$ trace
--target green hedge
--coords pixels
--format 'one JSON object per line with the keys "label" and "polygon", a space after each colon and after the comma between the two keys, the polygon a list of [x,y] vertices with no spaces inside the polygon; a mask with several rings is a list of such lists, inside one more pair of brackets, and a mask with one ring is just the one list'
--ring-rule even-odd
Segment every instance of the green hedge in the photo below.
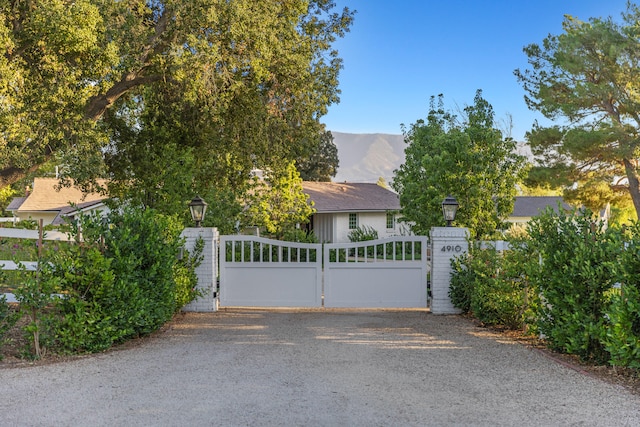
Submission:
{"label": "green hedge", "polygon": [[[0,295],[0,350],[6,341],[5,337],[7,332],[14,326],[18,319],[17,313],[10,307],[4,295]],[[2,355],[0,352],[0,360],[2,360]]]}
{"label": "green hedge", "polygon": [[542,334],[551,348],[597,362],[636,368],[640,367],[640,225],[636,224],[625,229],[605,228],[588,212],[555,213],[550,210],[530,221],[527,227],[528,237],[512,242],[512,249],[503,253],[490,249],[483,250],[473,247],[467,255],[454,259],[450,294],[453,304],[488,324],[499,324],[514,328],[524,327]]}
{"label": "green hedge", "polygon": [[536,306],[536,295],[529,283],[528,276],[520,267],[522,260],[522,254],[517,251],[506,251],[502,253],[491,246],[485,249],[481,249],[476,245],[471,244],[469,254],[453,260],[453,273],[449,295],[454,305],[464,311],[473,315],[484,323],[490,325],[500,325],[514,329],[525,328],[527,321],[532,315],[532,308]]}
{"label": "green hedge", "polygon": [[[177,253],[184,242],[180,237],[181,223],[175,218],[162,215],[150,210],[128,208],[121,211],[114,211],[106,217],[86,216],[73,226],[72,235],[82,234],[82,242],[61,249],[47,251],[39,263],[44,267],[15,292],[25,314],[30,315],[33,352],[37,358],[42,354],[41,346],[45,345],[58,352],[69,353],[101,351],[119,342],[153,332],[169,320],[182,306],[197,297],[195,268],[201,260],[202,242],[197,245],[195,252],[178,261]],[[52,298],[51,294],[60,294],[59,298]]]}

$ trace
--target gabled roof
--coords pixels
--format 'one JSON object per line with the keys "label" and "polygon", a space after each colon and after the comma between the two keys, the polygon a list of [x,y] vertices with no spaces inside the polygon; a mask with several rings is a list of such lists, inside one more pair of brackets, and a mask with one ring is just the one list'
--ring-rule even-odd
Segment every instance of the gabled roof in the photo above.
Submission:
{"label": "gabled roof", "polygon": [[367,211],[371,212],[382,211],[395,211],[400,210],[399,196],[395,193],[380,186],[374,183],[344,183],[322,182],[311,182],[305,181],[302,185],[305,193],[309,195],[311,200],[314,202],[314,207],[318,213],[353,212],[360,212]]}
{"label": "gabled roof", "polygon": [[58,211],[72,204],[77,204],[98,201],[105,199],[104,195],[97,193],[83,193],[82,190],[75,186],[58,188],[59,182],[58,178],[35,178],[32,191],[21,204],[17,210],[19,212]]}
{"label": "gabled roof", "polygon": [[88,201],[90,202],[79,203],[73,206],[67,206],[62,208],[52,223],[54,225],[60,225],[65,223],[65,218],[90,209],[104,205],[102,200]]}
{"label": "gabled roof", "polygon": [[15,211],[19,209],[26,199],[26,197],[15,197],[9,204],[6,209],[8,211]]}
{"label": "gabled roof", "polygon": [[572,208],[569,204],[565,203],[562,197],[558,196],[520,196],[515,198],[514,207],[511,216],[514,217],[533,217],[543,213],[547,207],[551,207],[555,212],[559,212],[559,203],[563,210],[571,210]]}

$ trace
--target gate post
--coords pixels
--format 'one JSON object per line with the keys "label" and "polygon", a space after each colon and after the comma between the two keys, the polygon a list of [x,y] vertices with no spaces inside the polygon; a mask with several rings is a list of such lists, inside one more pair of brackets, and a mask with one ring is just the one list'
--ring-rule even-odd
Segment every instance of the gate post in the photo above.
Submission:
{"label": "gate post", "polygon": [[201,263],[195,270],[198,281],[197,289],[201,291],[202,296],[183,307],[182,311],[201,312],[210,312],[217,311],[218,305],[218,297],[215,293],[218,273],[217,268],[217,250],[218,232],[216,228],[185,228],[181,234],[181,237],[185,238],[185,249],[191,253],[198,239],[202,238],[204,242],[204,246],[202,255],[203,259]]}
{"label": "gate post", "polygon": [[431,260],[432,264],[431,273],[431,289],[432,293],[431,306],[431,312],[434,314],[459,314],[461,310],[453,306],[449,296],[450,281],[452,272],[451,261],[454,257],[464,254],[468,251],[468,242],[469,230],[466,228],[448,227],[433,227],[430,232],[431,246]]}

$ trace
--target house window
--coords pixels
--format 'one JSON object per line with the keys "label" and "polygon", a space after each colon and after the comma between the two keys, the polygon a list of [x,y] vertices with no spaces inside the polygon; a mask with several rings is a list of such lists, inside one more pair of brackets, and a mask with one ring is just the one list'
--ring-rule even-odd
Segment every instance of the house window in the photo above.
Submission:
{"label": "house window", "polygon": [[386,228],[389,229],[395,229],[395,216],[394,212],[387,212],[386,215]]}
{"label": "house window", "polygon": [[357,228],[358,226],[358,221],[357,214],[355,213],[349,213],[349,229],[352,230]]}

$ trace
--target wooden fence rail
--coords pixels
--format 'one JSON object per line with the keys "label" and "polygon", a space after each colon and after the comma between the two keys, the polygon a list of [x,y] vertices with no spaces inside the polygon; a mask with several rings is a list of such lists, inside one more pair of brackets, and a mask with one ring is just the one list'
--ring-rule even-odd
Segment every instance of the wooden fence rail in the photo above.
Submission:
{"label": "wooden fence rail", "polygon": [[[41,226],[39,230],[32,230],[9,228],[0,228],[0,238],[14,238],[21,239],[36,240],[39,247],[41,247],[43,241],[74,241],[69,234],[57,231],[43,231]],[[16,270],[20,270],[20,264],[24,267],[26,271],[36,271],[38,264],[36,261],[24,261],[0,260],[0,270],[5,270],[9,271]],[[11,293],[4,293],[5,296],[8,302],[16,302],[15,296]]]}

